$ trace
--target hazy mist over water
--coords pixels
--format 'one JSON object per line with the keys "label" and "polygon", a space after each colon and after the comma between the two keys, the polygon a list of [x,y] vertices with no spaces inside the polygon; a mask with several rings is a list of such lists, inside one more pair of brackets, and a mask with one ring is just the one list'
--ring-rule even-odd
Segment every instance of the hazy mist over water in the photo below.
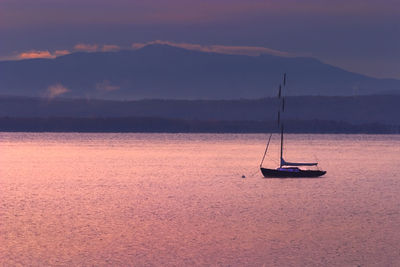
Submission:
{"label": "hazy mist over water", "polygon": [[[267,137],[259,134],[64,134],[0,133],[0,265],[65,266],[104,266],[108,265],[155,266],[209,265],[232,266],[398,266],[400,262],[399,244],[400,204],[400,135],[286,135],[285,160],[318,161],[327,174],[320,179],[263,179],[258,169]],[[264,166],[276,167],[279,152],[278,137],[274,137]]]}

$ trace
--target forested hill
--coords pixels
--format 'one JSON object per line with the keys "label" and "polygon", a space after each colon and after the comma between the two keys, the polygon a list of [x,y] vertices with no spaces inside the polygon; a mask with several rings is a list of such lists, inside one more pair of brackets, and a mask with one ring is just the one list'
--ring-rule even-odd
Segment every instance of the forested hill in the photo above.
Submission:
{"label": "forested hill", "polygon": [[[55,98],[57,99],[17,97],[0,97],[0,117],[25,118],[29,117],[44,118],[53,117],[88,118],[153,117],[171,119],[200,120],[249,121],[275,121],[278,107],[276,98],[266,98],[254,100],[151,100],[129,101],[117,101]],[[338,97],[307,96],[295,97],[287,97],[284,119],[297,120],[319,120],[343,122],[355,124],[368,123],[400,124],[400,96],[376,96]]]}

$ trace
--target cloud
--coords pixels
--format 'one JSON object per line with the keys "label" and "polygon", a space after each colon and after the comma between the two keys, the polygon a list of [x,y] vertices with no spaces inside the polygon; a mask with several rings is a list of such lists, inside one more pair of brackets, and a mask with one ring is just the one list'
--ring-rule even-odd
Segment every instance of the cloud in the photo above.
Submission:
{"label": "cloud", "polygon": [[96,89],[100,91],[105,91],[109,92],[110,91],[114,91],[120,89],[120,86],[114,85],[111,84],[109,80],[104,80],[101,82],[96,84]]}
{"label": "cloud", "polygon": [[117,51],[121,50],[121,47],[117,45],[113,44],[109,44],[103,45],[102,46],[98,44],[90,44],[78,43],[80,44],[76,44],[73,49],[76,51],[93,52],[100,51],[104,52]]}
{"label": "cloud", "polygon": [[61,84],[56,84],[49,86],[47,89],[46,96],[51,99],[65,93],[69,92],[69,89],[64,86]]}
{"label": "cloud", "polygon": [[60,56],[70,54],[70,51],[66,50],[57,50],[53,52],[53,53],[47,50],[28,50],[30,51],[23,52],[19,54],[18,54],[17,58],[20,59],[25,59],[44,58],[55,58],[58,56]]}
{"label": "cloud", "polygon": [[60,56],[66,55],[72,53],[68,50],[56,50],[53,54],[55,57]]}
{"label": "cloud", "polygon": [[158,40],[145,43],[133,43],[131,47],[134,49],[138,49],[142,48],[147,45],[156,44],[163,44],[186,49],[191,50],[206,52],[210,52],[226,54],[239,55],[258,56],[262,54],[268,54],[278,56],[287,57],[294,56],[286,52],[272,49],[264,47],[252,46],[237,46],[215,45],[205,45],[186,43],[178,43],[167,41]]}
{"label": "cloud", "polygon": [[54,56],[48,51],[47,50],[43,51],[37,50],[31,50],[19,54],[18,57],[20,59],[25,59],[42,58],[53,58]]}
{"label": "cloud", "polygon": [[[24,59],[45,58],[49,58],[49,59],[70,54],[72,52],[69,50],[56,50],[52,52],[48,50],[28,50],[30,51],[23,52],[17,55],[17,59]],[[95,52],[99,50],[99,45],[95,44],[87,44],[79,43],[79,44],[74,45],[73,50],[78,51]],[[101,51],[105,52],[110,51],[117,51],[121,49],[120,46],[116,45],[103,45],[101,49]]]}
{"label": "cloud", "polygon": [[120,46],[116,45],[103,45],[102,49],[100,49],[104,52],[117,51],[119,51],[121,49]]}
{"label": "cloud", "polygon": [[[189,43],[178,43],[169,41],[157,40],[144,43],[133,43],[131,46],[132,49],[139,49],[148,45],[159,44],[168,45],[185,49],[206,52],[239,55],[258,56],[262,54],[268,54],[278,56],[287,57],[294,56],[287,52],[271,49],[271,48],[255,46],[237,46],[215,45],[205,45]],[[53,52],[46,50],[31,50],[19,54],[16,58],[21,59],[46,58],[54,58],[65,55],[70,54],[71,50],[56,50]],[[121,46],[112,44],[108,45],[88,44],[78,43],[73,48],[74,51],[80,51],[93,52],[100,51],[104,52],[117,51],[121,50]]]}
{"label": "cloud", "polygon": [[134,43],[131,45],[132,49],[140,49],[144,47],[149,44],[151,43]]}
{"label": "cloud", "polygon": [[74,50],[79,51],[92,52],[96,52],[98,50],[99,46],[96,44],[87,44],[79,43],[74,46]]}

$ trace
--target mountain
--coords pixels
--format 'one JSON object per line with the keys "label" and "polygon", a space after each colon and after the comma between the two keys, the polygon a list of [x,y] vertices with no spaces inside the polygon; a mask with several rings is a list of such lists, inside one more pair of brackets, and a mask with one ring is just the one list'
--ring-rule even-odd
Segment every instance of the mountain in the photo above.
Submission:
{"label": "mountain", "polygon": [[0,94],[25,96],[72,97],[115,99],[165,98],[172,99],[224,99],[257,98],[275,95],[283,72],[288,72],[288,86],[286,94],[295,95],[345,96],[354,95],[379,94],[390,92],[394,94],[400,92],[400,80],[390,79],[378,79],[346,71],[311,58],[299,57],[281,57],[269,55],[262,55],[257,57],[200,52],[164,45],[157,44],[134,50],[113,52],[75,53],[51,59],[36,59],[0,62]]}

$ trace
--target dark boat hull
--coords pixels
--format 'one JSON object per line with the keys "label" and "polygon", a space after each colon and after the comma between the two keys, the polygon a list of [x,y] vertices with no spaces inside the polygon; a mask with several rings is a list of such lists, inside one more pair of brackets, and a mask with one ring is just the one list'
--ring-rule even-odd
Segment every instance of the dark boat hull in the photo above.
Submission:
{"label": "dark boat hull", "polygon": [[326,172],[327,171],[313,170],[303,170],[299,169],[295,171],[285,170],[274,169],[260,168],[262,173],[265,178],[303,178],[301,177],[310,178],[319,177],[325,174]]}

